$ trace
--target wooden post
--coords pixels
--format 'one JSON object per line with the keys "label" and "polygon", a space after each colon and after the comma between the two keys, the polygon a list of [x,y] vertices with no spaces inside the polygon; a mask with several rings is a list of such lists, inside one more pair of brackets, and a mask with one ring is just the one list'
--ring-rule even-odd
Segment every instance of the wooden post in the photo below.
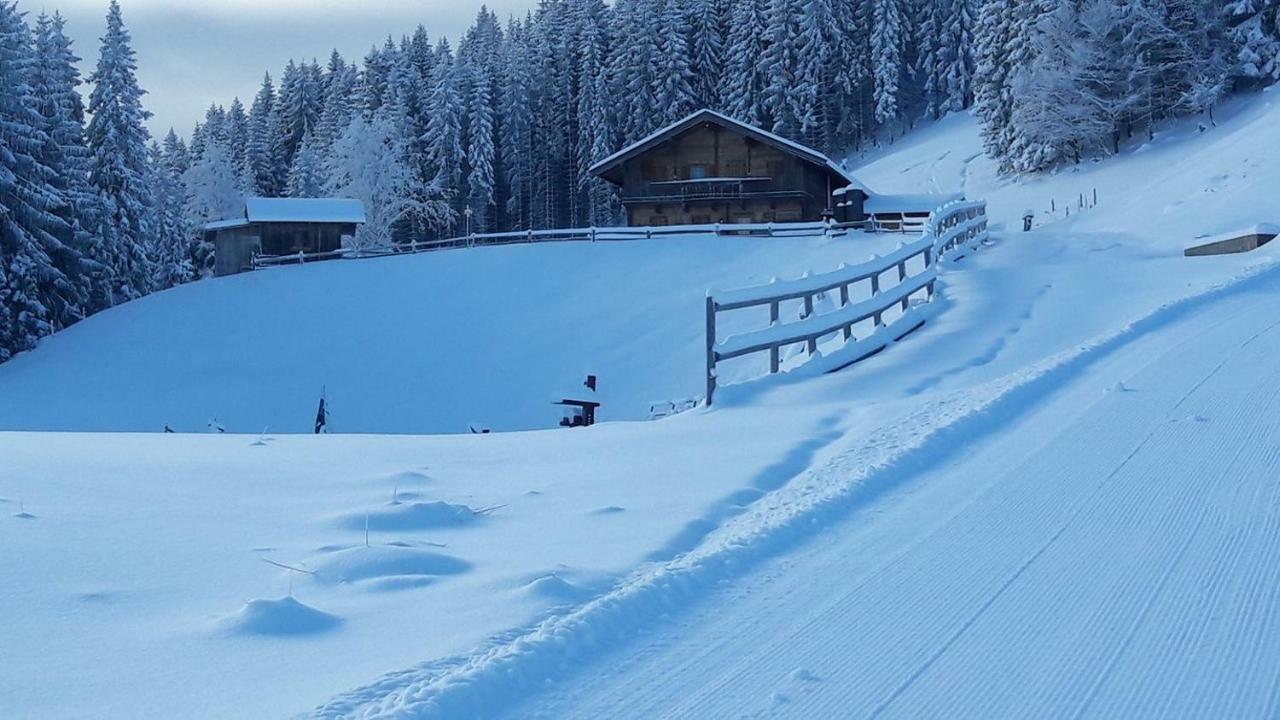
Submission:
{"label": "wooden post", "polygon": [[713,396],[716,386],[715,368],[716,364],[715,348],[716,340],[716,308],[714,298],[708,294],[706,301],[706,381],[705,402],[708,407],[712,404]]}
{"label": "wooden post", "polygon": [[[804,298],[804,318],[807,319],[813,315],[813,295],[806,295]],[[811,354],[815,353],[817,349],[817,338],[812,338],[807,341],[806,345],[808,353]]]}
{"label": "wooden post", "polygon": [[[849,285],[845,284],[840,287],[840,300],[842,308],[849,304]],[[843,330],[843,338],[846,342],[850,340],[852,336],[852,325],[846,325]]]}
{"label": "wooden post", "polygon": [[[780,368],[780,350],[779,346],[775,345],[770,348],[770,373],[773,374],[778,372]],[[778,323],[780,311],[779,302],[775,300],[770,303],[770,326],[772,327]]]}
{"label": "wooden post", "polygon": [[[906,276],[906,272],[905,268],[906,262],[904,259],[898,266],[899,282],[905,282]],[[905,313],[908,309],[910,296],[903,296],[902,303],[902,311]]]}

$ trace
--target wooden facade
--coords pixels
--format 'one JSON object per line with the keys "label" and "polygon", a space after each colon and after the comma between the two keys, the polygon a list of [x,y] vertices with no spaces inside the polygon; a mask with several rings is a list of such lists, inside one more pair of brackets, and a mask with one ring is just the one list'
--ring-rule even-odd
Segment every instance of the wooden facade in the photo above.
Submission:
{"label": "wooden facade", "polygon": [[620,187],[629,226],[652,226],[815,221],[834,216],[833,191],[854,185],[841,196],[860,205],[866,193],[856,182],[822,154],[714,112],[704,109],[613,155],[590,169],[592,173]]}
{"label": "wooden facade", "polygon": [[211,223],[205,226],[205,239],[213,245],[215,254],[215,276],[234,274],[252,268],[255,256],[274,257],[303,255],[316,259],[331,256],[343,247],[343,238],[353,237],[358,227],[364,221],[363,209],[358,201],[315,199],[273,199],[251,198],[246,201],[246,210],[243,217]]}
{"label": "wooden facade", "polygon": [[335,252],[342,247],[344,237],[354,237],[357,226],[351,223],[270,222],[266,223],[250,223],[236,227],[208,230],[215,250],[215,276],[237,273],[250,268],[254,255],[268,257],[303,254],[312,255]]}

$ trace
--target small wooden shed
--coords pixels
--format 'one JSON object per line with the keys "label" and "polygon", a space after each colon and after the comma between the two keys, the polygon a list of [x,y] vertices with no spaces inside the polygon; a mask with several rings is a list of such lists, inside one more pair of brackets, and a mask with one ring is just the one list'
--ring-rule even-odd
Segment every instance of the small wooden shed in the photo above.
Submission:
{"label": "small wooden shed", "polygon": [[843,213],[862,219],[862,203],[868,191],[841,167],[818,151],[706,108],[696,112],[607,157],[589,169],[591,173],[620,187],[629,226],[647,226],[816,221],[835,216],[833,193],[840,188]]}
{"label": "small wooden shed", "polygon": [[329,198],[266,198],[252,197],[246,199],[243,216],[216,221],[204,226],[206,240],[213,244],[215,255],[215,276],[234,274],[252,268],[254,256],[275,257],[304,255],[310,261],[338,257],[345,238],[353,237],[358,227],[366,221],[363,204],[360,200]]}

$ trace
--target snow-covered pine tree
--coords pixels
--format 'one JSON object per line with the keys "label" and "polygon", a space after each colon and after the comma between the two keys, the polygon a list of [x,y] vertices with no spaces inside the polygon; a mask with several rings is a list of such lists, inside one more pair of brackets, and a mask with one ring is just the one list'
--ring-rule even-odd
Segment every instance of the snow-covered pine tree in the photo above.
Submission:
{"label": "snow-covered pine tree", "polygon": [[[437,79],[429,100],[428,130],[423,140],[430,171],[434,173],[432,184],[442,192],[445,199],[455,211],[460,211],[462,202],[466,197],[462,187],[462,165],[464,157],[462,142],[461,113],[462,109],[457,80],[457,70],[448,41],[442,39],[438,45],[436,56]],[[454,218],[451,213],[432,214],[433,221],[449,223]],[[380,127],[368,126],[366,130],[381,131]]]}
{"label": "snow-covered pine tree", "polygon": [[249,167],[248,150],[250,133],[248,116],[242,103],[239,98],[235,97],[226,112],[223,134],[230,159],[239,174],[242,192],[248,192],[254,189],[251,174],[244,170]]}
{"label": "snow-covered pine tree", "polygon": [[468,181],[468,207],[473,211],[472,232],[490,232],[494,218],[495,194],[494,166],[495,162],[494,123],[491,94],[491,81],[484,68],[476,68],[471,86],[470,115],[468,134],[467,163],[469,168]]}
{"label": "snow-covered pine tree", "polygon": [[836,48],[834,36],[838,30],[831,0],[804,0],[796,71],[796,93],[799,116],[798,138],[814,147],[826,150],[837,149],[838,116],[841,104],[835,76],[838,71],[833,53]]}
{"label": "snow-covered pine tree", "polygon": [[532,134],[531,95],[532,79],[526,25],[512,19],[508,26],[503,68],[502,91],[499,98],[501,135],[504,141],[499,149],[508,192],[505,209],[506,227],[510,229],[526,229],[531,227]]}
{"label": "snow-covered pine tree", "polygon": [[624,39],[616,44],[610,60],[613,96],[617,103],[614,112],[619,132],[619,140],[624,144],[631,143],[652,131],[658,125],[653,115],[659,108],[655,91],[658,87],[657,74],[660,63],[657,30],[657,13],[653,3],[643,0],[618,0],[613,12],[614,24],[611,36]]}
{"label": "snow-covered pine tree", "polygon": [[1223,11],[1227,19],[1228,31],[1236,47],[1236,64],[1235,71],[1239,76],[1249,80],[1268,81],[1280,80],[1280,0],[1227,0],[1224,4]]}
{"label": "snow-covered pine tree", "polygon": [[[250,109],[246,161],[252,176],[253,184],[248,190],[251,195],[271,197],[280,195],[283,190],[283,181],[277,130],[279,123],[276,94],[271,76],[266,73]],[[198,156],[194,148],[195,137],[193,133],[192,154]]]}
{"label": "snow-covered pine tree", "polygon": [[695,99],[695,106],[716,109],[722,108],[721,91],[725,69],[725,52],[729,27],[730,3],[725,0],[691,0],[688,21],[691,31],[691,58]]}
{"label": "snow-covered pine tree", "polygon": [[49,182],[57,192],[61,201],[56,212],[64,225],[52,231],[50,236],[57,242],[44,248],[58,273],[49,277],[51,292],[46,300],[51,312],[51,322],[55,330],[65,327],[106,305],[107,288],[94,273],[98,263],[84,255],[95,246],[88,228],[95,227],[94,196],[88,185],[88,153],[84,138],[84,105],[77,88],[81,78],[75,64],[80,60],[71,49],[71,42],[65,33],[65,22],[60,15],[41,15],[36,19],[35,56],[30,83],[46,141],[38,156],[39,162],[50,170]]}
{"label": "snow-covered pine tree", "polygon": [[325,196],[328,180],[326,175],[324,158],[317,147],[318,143],[315,134],[309,134],[304,139],[295,155],[288,179],[288,196],[298,198],[316,198]]}
{"label": "snow-covered pine tree", "polygon": [[762,124],[767,115],[765,93],[769,83],[769,76],[764,65],[760,60],[765,51],[766,43],[767,20],[764,0],[737,0],[732,5],[730,26],[725,53],[725,66],[721,95],[724,99],[724,108],[729,115],[744,122],[756,125]]}
{"label": "snow-covered pine tree", "polygon": [[976,20],[976,6],[980,0],[951,0],[950,21],[944,26],[940,74],[943,101],[940,108],[944,112],[954,112],[968,108],[973,102],[972,84],[974,71],[973,33]]}
{"label": "snow-covered pine tree", "polygon": [[67,281],[55,267],[45,249],[58,243],[52,233],[60,231],[65,224],[57,214],[63,204],[56,188],[50,184],[51,170],[39,161],[47,141],[31,83],[36,63],[29,30],[15,4],[0,1],[0,267],[0,360],[8,359],[12,354],[34,348],[40,339],[53,331],[52,312],[46,303],[57,290],[49,285],[50,274],[58,274],[62,283]]}
{"label": "snow-covered pine tree", "polygon": [[769,0],[767,16],[766,45],[763,56],[758,60],[764,65],[767,83],[763,91],[764,127],[786,137],[797,137],[800,130],[800,118],[804,111],[801,105],[802,92],[798,84],[800,28],[803,16],[803,9],[800,0]]}
{"label": "snow-covered pine tree", "polygon": [[583,197],[584,221],[592,226],[610,225],[616,216],[615,195],[608,183],[590,174],[589,167],[612,152],[609,93],[606,72],[608,43],[605,5],[599,0],[587,0],[580,5],[583,17],[579,20],[580,29],[578,64],[579,90],[576,109],[579,125],[576,147],[577,191]]}
{"label": "snow-covered pine tree", "polygon": [[91,118],[86,130],[90,159],[90,182],[99,194],[101,206],[100,226],[108,255],[103,260],[112,273],[113,287],[118,299],[132,299],[149,293],[153,273],[147,252],[149,193],[146,143],[149,137],[144,123],[151,115],[142,106],[142,91],[137,82],[135,57],[117,0],[111,0],[107,17],[107,29],[102,39],[100,56],[95,70],[89,79],[93,86],[88,107]]}
{"label": "snow-covered pine tree", "polygon": [[172,162],[159,144],[153,142],[149,148],[149,166],[151,171],[153,203],[151,209],[151,254],[154,260],[154,272],[153,284],[157,291],[191,281],[194,274],[189,249],[192,232],[186,221],[186,194],[184,185],[176,172],[175,162],[181,160],[176,158]]}
{"label": "snow-covered pine tree", "polygon": [[658,4],[657,19],[658,61],[653,94],[658,104],[650,110],[655,116],[651,122],[657,126],[666,125],[679,119],[698,109],[698,96],[694,88],[693,65],[691,55],[692,44],[682,0],[655,0]]}
{"label": "snow-covered pine tree", "polygon": [[282,168],[288,168],[292,163],[294,155],[305,137],[317,128],[322,110],[320,92],[320,70],[314,63],[295,64],[291,59],[282,75],[281,88],[277,103],[279,163]]}
{"label": "snow-covered pine tree", "polygon": [[883,126],[899,119],[901,109],[899,101],[904,77],[904,59],[908,29],[902,0],[873,0],[872,24],[870,38],[874,79],[875,120]]}

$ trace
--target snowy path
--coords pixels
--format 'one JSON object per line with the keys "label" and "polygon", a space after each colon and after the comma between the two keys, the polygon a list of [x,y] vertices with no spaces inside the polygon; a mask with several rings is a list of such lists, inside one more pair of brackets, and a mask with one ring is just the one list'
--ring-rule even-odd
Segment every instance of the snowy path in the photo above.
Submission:
{"label": "snowy path", "polygon": [[936,461],[920,475],[789,552],[704,596],[693,608],[615,652],[594,657],[582,671],[512,711],[511,717],[1011,717],[1270,717],[1280,710],[1280,379],[1270,370],[1280,349],[1280,281],[1273,273],[1105,356],[1006,430]]}

